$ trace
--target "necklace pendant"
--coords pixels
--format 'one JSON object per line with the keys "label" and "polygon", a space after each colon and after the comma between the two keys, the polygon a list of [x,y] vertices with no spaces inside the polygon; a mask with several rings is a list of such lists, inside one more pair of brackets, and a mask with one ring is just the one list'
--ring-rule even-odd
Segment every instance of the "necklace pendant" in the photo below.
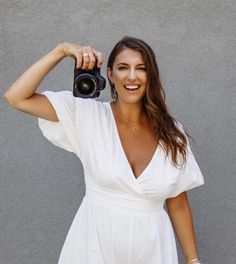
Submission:
{"label": "necklace pendant", "polygon": [[138,130],[138,126],[136,125],[135,124],[132,128],[133,132],[136,132]]}

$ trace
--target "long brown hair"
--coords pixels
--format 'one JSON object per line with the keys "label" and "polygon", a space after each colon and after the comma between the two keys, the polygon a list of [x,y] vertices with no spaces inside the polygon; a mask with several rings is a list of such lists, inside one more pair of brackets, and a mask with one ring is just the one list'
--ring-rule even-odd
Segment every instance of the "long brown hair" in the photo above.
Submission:
{"label": "long brown hair", "polygon": [[[172,163],[177,167],[181,165],[178,162],[178,151],[182,157],[182,162],[181,166],[186,163],[187,138],[186,135],[192,138],[188,133],[184,131],[182,125],[175,119],[171,116],[165,103],[165,93],[160,80],[159,71],[154,52],[150,46],[141,39],[126,36],[119,41],[114,47],[109,56],[107,66],[112,71],[114,62],[117,55],[125,49],[129,48],[141,52],[146,67],[147,77],[147,87],[145,95],[143,99],[143,106],[146,114],[153,127],[154,134],[159,141],[163,142],[163,146],[167,157],[170,151],[171,153],[171,157]],[[111,97],[115,100],[117,100],[117,94],[114,86],[108,77],[111,90]]]}

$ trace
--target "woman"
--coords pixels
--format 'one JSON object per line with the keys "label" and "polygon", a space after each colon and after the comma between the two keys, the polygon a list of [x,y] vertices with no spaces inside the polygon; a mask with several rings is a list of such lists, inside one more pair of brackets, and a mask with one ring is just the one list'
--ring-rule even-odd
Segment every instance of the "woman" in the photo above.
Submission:
{"label": "woman", "polygon": [[[29,68],[5,93],[5,98],[12,107],[38,117],[39,126],[46,138],[56,145],[68,151],[73,152],[81,159],[84,169],[86,188],[86,194],[70,228],[60,255],[59,264],[102,264],[106,263],[113,264],[145,264],[177,264],[178,262],[173,226],[183,251],[187,263],[200,263],[197,250],[191,211],[188,201],[186,191],[204,184],[204,179],[191,150],[182,125],[169,114],[165,102],[165,95],[160,82],[158,68],[153,51],[143,40],[130,37],[125,37],[116,44],[108,58],[107,73],[111,88],[112,102],[101,102],[94,99],[74,98],[71,91],[52,92],[48,91],[38,94],[36,90],[43,79],[65,56],[76,58],[77,63],[76,67],[88,70],[94,68],[95,64],[100,68],[103,62],[103,55],[92,47],[68,43],[61,43],[52,51]],[[168,215],[163,207],[165,202],[168,210]]]}

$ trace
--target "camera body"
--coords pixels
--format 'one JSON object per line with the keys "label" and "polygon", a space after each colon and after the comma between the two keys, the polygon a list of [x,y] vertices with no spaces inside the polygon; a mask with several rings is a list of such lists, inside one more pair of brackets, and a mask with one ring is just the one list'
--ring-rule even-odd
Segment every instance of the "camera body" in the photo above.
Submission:
{"label": "camera body", "polygon": [[73,94],[75,97],[90,98],[94,98],[99,96],[100,95],[100,91],[104,89],[106,85],[106,82],[105,78],[100,75],[100,69],[95,66],[92,70],[88,70],[76,69],[76,64],[75,62],[74,75],[73,90]]}

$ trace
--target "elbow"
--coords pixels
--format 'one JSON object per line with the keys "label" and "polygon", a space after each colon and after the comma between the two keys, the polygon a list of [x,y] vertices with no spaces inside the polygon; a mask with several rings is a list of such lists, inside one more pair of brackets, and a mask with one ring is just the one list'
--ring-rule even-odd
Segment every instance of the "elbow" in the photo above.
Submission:
{"label": "elbow", "polygon": [[10,96],[8,91],[6,91],[3,95],[3,97],[7,103],[11,106],[15,108],[16,107],[16,103]]}
{"label": "elbow", "polygon": [[10,104],[11,100],[10,102],[10,99],[8,95],[8,91],[6,91],[3,95],[3,97],[8,104]]}

